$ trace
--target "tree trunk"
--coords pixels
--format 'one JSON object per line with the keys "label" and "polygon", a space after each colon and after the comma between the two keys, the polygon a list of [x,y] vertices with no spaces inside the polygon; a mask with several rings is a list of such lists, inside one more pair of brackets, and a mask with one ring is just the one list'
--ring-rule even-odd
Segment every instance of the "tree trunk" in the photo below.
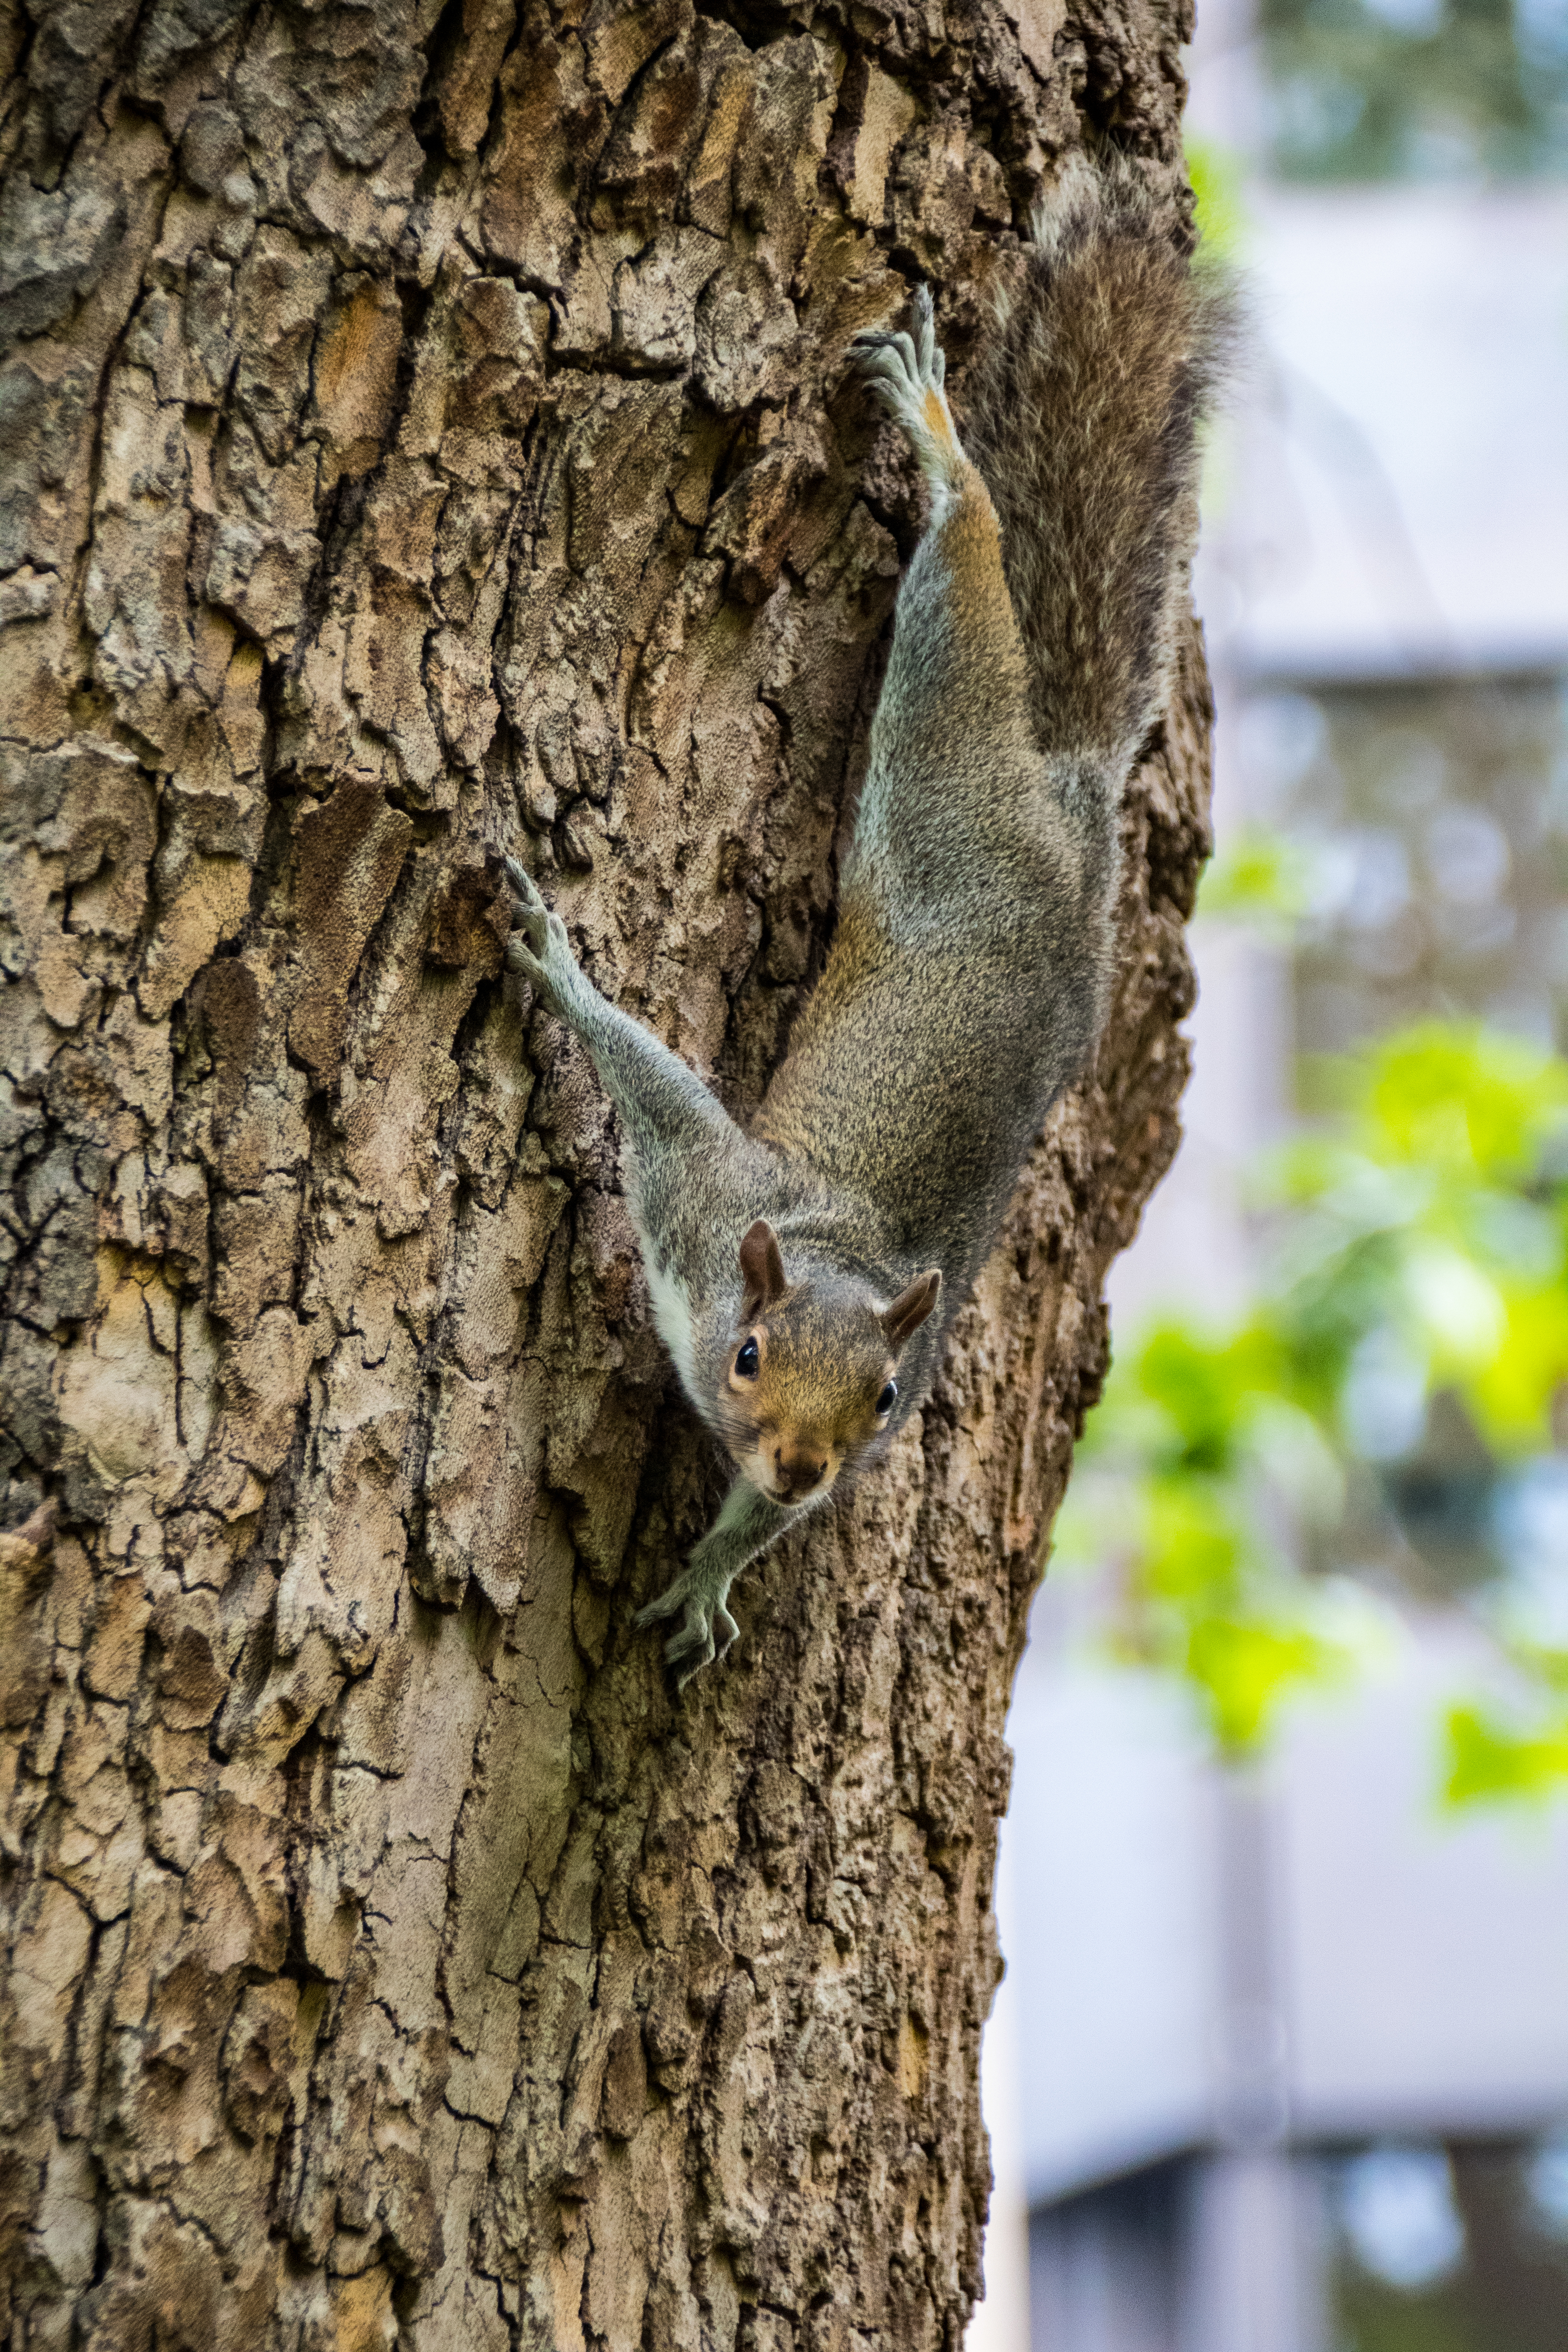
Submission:
{"label": "tree trunk", "polygon": [[738,1648],[676,1700],[654,1638],[629,1627],[712,1515],[724,1478],[656,1342],[605,1102],[579,1048],[502,981],[498,855],[525,839],[599,981],[750,1112],[822,960],[899,570],[919,529],[912,470],[844,367],[847,339],[934,280],[956,382],[1034,194],[1086,123],[1177,171],[1181,0],[695,6],[692,0],[372,0],[362,7],[199,0],[26,0],[5,119],[4,504],[7,1260],[3,1646],[8,1922],[0,2244],[13,2346],[171,2352],[956,2348],[977,2284],[988,2172],[975,2075],[997,1966],[990,1904],[1007,1699],[1046,1534],[1107,1354],[1101,1278],[1173,1150],[1191,982],[1180,929],[1205,845],[1206,690],[1194,632],[1175,704],[1131,795],[1121,985],[1096,1073],[1052,1117],[930,1406],[886,1466],[742,1581]]}

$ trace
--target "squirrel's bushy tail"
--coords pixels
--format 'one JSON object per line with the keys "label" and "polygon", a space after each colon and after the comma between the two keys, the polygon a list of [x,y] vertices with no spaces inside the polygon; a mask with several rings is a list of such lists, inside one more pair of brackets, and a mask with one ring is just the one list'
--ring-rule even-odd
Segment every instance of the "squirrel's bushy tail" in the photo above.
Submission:
{"label": "squirrel's bushy tail", "polygon": [[1158,709],[1168,674],[1182,570],[1196,533],[1197,427],[1235,341],[1235,298],[1219,272],[1194,265],[1177,247],[1170,208],[1158,206],[1132,165],[1115,153],[1095,163],[1076,154],[1036,218],[1025,281],[1007,303],[972,396],[964,436],[998,512],[1008,583],[1030,664],[1032,719],[1042,752],[1115,768],[1114,791]]}

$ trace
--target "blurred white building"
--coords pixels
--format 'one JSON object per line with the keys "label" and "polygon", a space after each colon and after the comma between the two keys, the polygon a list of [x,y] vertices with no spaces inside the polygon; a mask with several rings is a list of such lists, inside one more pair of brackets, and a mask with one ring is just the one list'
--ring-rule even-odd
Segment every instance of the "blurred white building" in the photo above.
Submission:
{"label": "blurred white building", "polygon": [[[999,2186],[973,2352],[1337,2352],[1332,2263],[1348,2245],[1373,2276],[1415,2289],[1451,2270],[1466,2252],[1448,2148],[1540,2149],[1531,2177],[1543,2237],[1568,2223],[1568,1818],[1444,1817],[1436,1804],[1442,1706],[1485,1682],[1490,1652],[1460,1604],[1391,1609],[1382,1659],[1355,1689],[1303,1705],[1258,1779],[1237,1781],[1208,1762],[1178,1694],[1094,1658],[1071,1586],[1046,1584],[1010,1719],[1017,1764],[1005,1839],[1007,1979],[988,2038],[987,2098]],[[1568,187],[1288,190],[1253,186],[1245,253],[1261,331],[1207,504],[1198,590],[1218,692],[1218,827],[1283,811],[1247,715],[1336,689],[1494,682],[1552,698],[1568,662]],[[1196,1066],[1183,1152],[1113,1284],[1113,1319],[1125,1331],[1155,1302],[1238,1304],[1248,1279],[1240,1175],[1286,1120],[1300,1010],[1286,957],[1237,932],[1200,925]],[[1482,812],[1453,894],[1452,933],[1476,937],[1477,1009],[1536,1024],[1564,979],[1506,901],[1531,843]],[[1196,129],[1241,151],[1259,113],[1243,0],[1211,0],[1194,80]],[[1404,903],[1388,877],[1364,924],[1366,987],[1379,986]],[[1016,2214],[1029,2210],[1029,2319],[1018,2308]],[[1507,2352],[1534,2352],[1530,2315],[1511,2338]],[[1362,824],[1357,855],[1390,835]]]}
{"label": "blurred white building", "polygon": [[[1014,1701],[1013,1925],[1009,1960],[1021,2126],[1016,2145],[1032,2215],[1033,2352],[1330,2352],[1322,2177],[1300,2152],[1535,2139],[1568,2115],[1568,1822],[1441,1817],[1435,1801],[1441,1705],[1486,1679],[1487,1650],[1456,1611],[1410,1622],[1352,1697],[1328,1696],[1300,1707],[1260,1776],[1238,1780],[1208,1762],[1175,1692],[1085,1658],[1054,1638],[1047,1607]],[[1386,2259],[1405,2260],[1396,2229]]]}

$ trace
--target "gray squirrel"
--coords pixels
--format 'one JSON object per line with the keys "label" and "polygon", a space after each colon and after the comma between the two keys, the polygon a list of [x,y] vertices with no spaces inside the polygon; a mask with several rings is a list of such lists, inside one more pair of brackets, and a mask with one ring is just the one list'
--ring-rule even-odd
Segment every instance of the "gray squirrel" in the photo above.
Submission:
{"label": "gray squirrel", "polygon": [[509,961],[583,1040],[618,1115],[629,1161],[629,1192],[658,1326],[691,1403],[738,1467],[721,1513],[683,1570],[636,1622],[679,1618],[664,1651],[682,1685],[737,1638],[726,1598],[739,1570],[881,1454],[930,1390],[951,1320],[987,1257],[1021,1166],[1049,1108],[1094,1050],[1111,973],[1121,793],[1163,700],[1195,524],[1196,434],[1228,341],[1229,299],[1129,162],[1071,157],[1037,219],[1022,284],[998,324],[971,404],[966,457],[949,409],[929,293],[914,297],[914,332],[861,334],[852,356],[910,443],[930,495],[930,522],[903,579],[831,953],[748,1134],[676,1055],[595,989],[523,867],[506,861],[515,898]]}

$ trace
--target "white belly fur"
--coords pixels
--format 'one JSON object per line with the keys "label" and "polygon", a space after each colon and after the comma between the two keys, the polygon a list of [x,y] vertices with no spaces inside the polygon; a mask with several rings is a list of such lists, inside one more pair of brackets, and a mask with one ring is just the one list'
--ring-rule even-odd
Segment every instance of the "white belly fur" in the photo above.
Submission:
{"label": "white belly fur", "polygon": [[650,1254],[645,1253],[645,1264],[656,1327],[675,1365],[689,1397],[697,1404],[695,1354],[690,1303],[686,1288],[673,1269],[657,1270]]}

